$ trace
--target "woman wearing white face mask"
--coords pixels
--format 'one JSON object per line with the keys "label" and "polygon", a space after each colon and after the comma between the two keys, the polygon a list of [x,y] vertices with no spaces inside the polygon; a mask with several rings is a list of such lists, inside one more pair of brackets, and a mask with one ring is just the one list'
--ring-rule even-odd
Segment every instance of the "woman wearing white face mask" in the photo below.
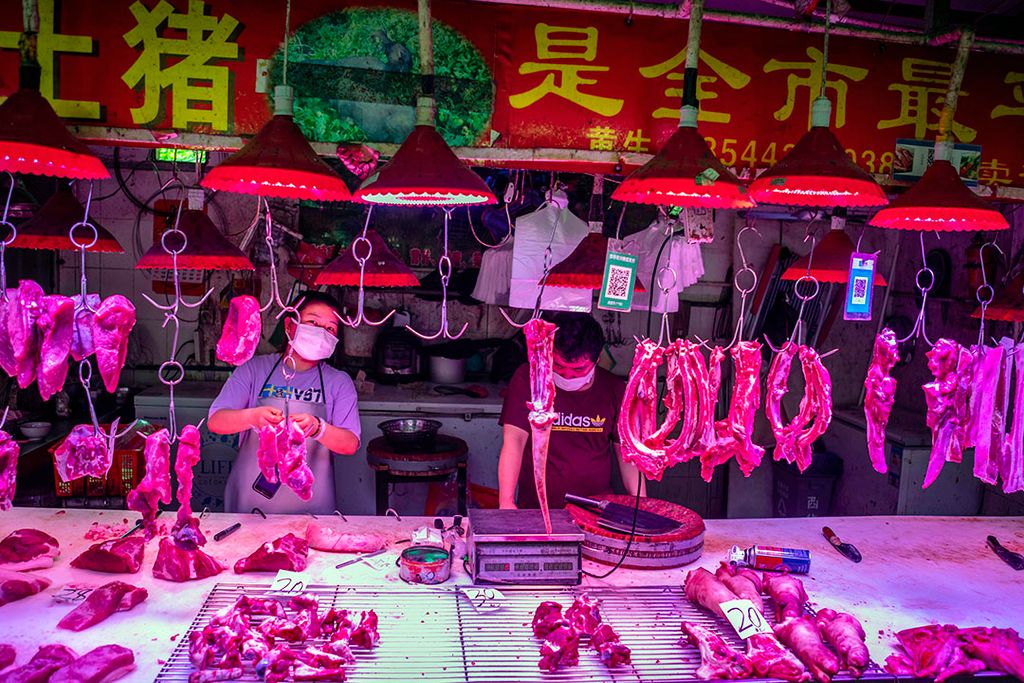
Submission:
{"label": "woman wearing white face mask", "polygon": [[[247,512],[258,506],[265,512],[330,514],[337,507],[331,453],[350,456],[359,448],[360,428],[354,384],[348,375],[323,363],[332,355],[337,342],[339,305],[329,296],[315,291],[300,294],[299,321],[289,318],[283,323],[290,343],[283,353],[256,356],[238,368],[228,380],[210,409],[207,424],[211,432],[223,434],[240,433],[239,451],[228,480],[225,495],[225,510],[229,512]],[[314,476],[313,499],[304,502],[288,487],[269,483],[261,476],[257,461],[258,430],[269,425],[278,425],[284,420],[286,396],[290,417],[306,436],[307,462]],[[294,376],[286,379],[286,368],[294,364]]]}
{"label": "woman wearing white face mask", "polygon": [[[615,429],[625,386],[624,380],[595,365],[604,344],[602,329],[591,315],[580,313],[558,313],[551,320],[557,327],[554,343],[553,366],[556,391],[554,409],[559,415],[552,428],[547,465],[548,500],[551,507],[563,507],[565,493],[588,496],[610,493],[612,489],[612,465],[617,462],[622,480],[628,492],[635,495],[640,478],[636,467],[622,460]],[[539,507],[533,475],[532,448],[527,403],[529,399],[529,368],[526,363],[516,371],[510,381],[499,422],[503,427],[503,443],[499,458],[499,503],[501,508]]]}

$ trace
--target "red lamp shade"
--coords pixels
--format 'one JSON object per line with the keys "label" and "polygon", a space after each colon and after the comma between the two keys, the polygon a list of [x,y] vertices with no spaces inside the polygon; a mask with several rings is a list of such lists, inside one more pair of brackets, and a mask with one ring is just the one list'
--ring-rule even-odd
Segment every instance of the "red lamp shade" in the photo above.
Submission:
{"label": "red lamp shade", "polygon": [[[16,237],[9,247],[16,248],[60,250],[79,250],[71,241],[68,232],[70,227],[82,221],[85,209],[68,188],[61,188],[41,207],[35,215],[18,227]],[[75,228],[75,239],[86,243],[90,252],[97,253],[124,253],[125,251],[110,232],[90,218],[90,223],[95,227],[97,234],[95,243],[88,247],[88,242],[92,240],[92,231],[84,227]]]}
{"label": "red lamp shade", "polygon": [[[601,234],[592,232],[585,237],[569,256],[552,268],[545,279],[545,286],[552,286],[600,290],[604,273],[608,239]],[[635,279],[634,292],[643,292],[647,290],[639,279]]]}
{"label": "red lamp shade", "polygon": [[203,187],[213,190],[291,199],[319,201],[342,201],[351,199],[351,194],[342,178],[316,154],[292,118],[292,90],[286,86],[278,86],[275,90],[275,114],[252,140],[205,175],[201,182]]}
{"label": "red lamp shade", "polygon": [[869,207],[886,205],[888,201],[884,192],[870,175],[854,164],[846,154],[838,139],[827,126],[812,126],[783,159],[762,174],[751,184],[750,194],[754,202],[795,206],[832,207]]}
{"label": "red lamp shade", "polygon": [[[411,269],[402,262],[390,249],[385,241],[374,230],[368,230],[366,237],[372,248],[370,256],[365,265],[363,285],[371,287],[410,287],[419,286],[419,281]],[[360,283],[360,267],[353,255],[351,246],[345,250],[319,273],[315,281],[316,286],[327,285],[350,286],[358,287]],[[365,246],[361,246],[357,249],[361,257],[364,252]]]}
{"label": "red lamp shade", "polygon": [[[821,282],[832,283],[847,283],[851,256],[855,248],[853,242],[843,230],[830,230],[813,251],[812,267],[809,274]],[[808,274],[808,262],[812,260],[810,254],[801,257],[783,273],[782,280],[797,280]],[[885,278],[876,269],[873,285],[878,286],[887,286]]]}
{"label": "red lamp shade", "polygon": [[935,160],[918,181],[889,205],[876,213],[869,221],[869,225],[885,228],[916,230],[949,231],[983,231],[1008,229],[1009,225],[1005,217],[984,200],[975,195],[961,180],[957,171],[949,160]]}
{"label": "red lamp shade", "polygon": [[[181,211],[178,227],[185,235],[187,242],[184,251],[176,257],[179,270],[255,270],[252,262],[236,247],[223,236],[206,214],[199,210],[186,209]],[[172,268],[172,257],[163,250],[161,243],[158,239],[136,264],[135,269],[147,270]],[[168,248],[179,248],[181,243],[172,236],[167,239]]]}
{"label": "red lamp shade", "polygon": [[0,171],[4,171],[88,180],[107,179],[109,173],[99,158],[90,152],[87,146],[69,132],[48,101],[35,89],[23,86],[0,105]]}
{"label": "red lamp shade", "polygon": [[[1006,283],[996,294],[986,310],[986,319],[991,320],[1009,322],[1024,322],[1024,273],[1021,273]],[[971,315],[972,318],[981,318],[981,312],[980,305]]]}
{"label": "red lamp shade", "polygon": [[625,179],[612,194],[613,199],[626,202],[677,206],[734,209],[750,208],[754,205],[744,186],[713,154],[696,127],[681,125],[652,159]]}
{"label": "red lamp shade", "polygon": [[353,194],[355,199],[366,203],[398,205],[430,205],[445,206],[496,203],[496,198],[483,180],[457,158],[434,127],[429,125],[417,125],[389,162]]}

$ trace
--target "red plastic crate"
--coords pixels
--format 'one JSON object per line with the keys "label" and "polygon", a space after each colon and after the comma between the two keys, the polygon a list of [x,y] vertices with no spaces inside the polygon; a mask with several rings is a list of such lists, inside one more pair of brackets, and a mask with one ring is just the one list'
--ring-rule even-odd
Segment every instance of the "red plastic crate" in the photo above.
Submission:
{"label": "red plastic crate", "polygon": [[[61,497],[80,497],[125,496],[143,478],[145,470],[144,451],[145,438],[159,428],[148,422],[140,420],[132,431],[116,441],[111,467],[106,476],[101,478],[85,477],[68,482],[62,481],[57,471],[55,452],[64,443],[63,439],[49,449],[53,462],[56,496]],[[109,431],[110,424],[100,424],[101,428]]]}

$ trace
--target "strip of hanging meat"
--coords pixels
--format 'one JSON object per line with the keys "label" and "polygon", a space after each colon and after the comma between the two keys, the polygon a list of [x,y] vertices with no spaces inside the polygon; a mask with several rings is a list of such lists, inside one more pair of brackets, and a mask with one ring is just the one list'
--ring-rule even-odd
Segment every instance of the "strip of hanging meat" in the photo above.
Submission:
{"label": "strip of hanging meat", "polygon": [[72,339],[70,353],[71,358],[77,362],[91,356],[95,351],[95,343],[93,337],[94,311],[100,306],[101,300],[99,294],[88,294],[85,299],[88,306],[84,305],[81,294],[71,297],[75,308],[72,330]]}
{"label": "strip of hanging meat", "polygon": [[[752,442],[752,435],[756,413],[760,407],[761,397],[760,391],[761,343],[740,341],[731,350],[734,368],[734,384],[728,417],[715,423],[715,442],[701,456],[701,475],[705,482],[711,482],[714,468],[735,458],[746,477],[761,463],[765,450]],[[710,374],[713,393],[717,396],[717,387],[720,383],[720,366],[715,362],[723,356],[712,351]]]}
{"label": "strip of hanging meat", "polygon": [[884,328],[875,340],[872,357],[864,383],[865,391],[864,407],[868,452],[873,468],[880,473],[886,473],[885,442],[886,429],[895,400],[897,383],[890,373],[899,360],[898,342],[895,334],[890,328]]}
{"label": "strip of hanging meat", "polygon": [[252,358],[258,346],[262,332],[262,321],[259,301],[254,296],[242,295],[231,299],[221,336],[216,347],[216,358],[224,362],[238,366]]}
{"label": "strip of hanging meat", "polygon": [[556,326],[538,318],[528,322],[524,328],[526,340],[531,393],[528,405],[528,419],[531,429],[534,478],[539,505],[543,517],[546,533],[552,532],[547,489],[547,460],[551,430],[558,413],[554,412],[555,389],[553,375],[553,349]]}
{"label": "strip of hanging meat", "polygon": [[971,373],[973,384],[969,402],[971,419],[970,432],[970,442],[975,446],[973,475],[986,483],[995,485],[1006,442],[1005,431],[1009,396],[1007,371],[1009,366],[1004,345],[998,344],[994,347],[975,347],[974,352],[976,363]]}
{"label": "strip of hanging meat", "polygon": [[635,465],[648,479],[659,480],[667,465],[664,448],[660,445],[652,446],[645,437],[656,433],[657,391],[657,372],[666,350],[651,340],[644,340],[637,343],[632,367],[627,381],[617,426],[623,459]]}
{"label": "strip of hanging meat", "polygon": [[36,379],[38,364],[40,337],[37,322],[42,309],[42,302],[45,295],[39,284],[30,280],[22,280],[8,305],[7,316],[7,329],[13,351],[16,378],[20,388],[25,389]]}
{"label": "strip of hanging meat", "polygon": [[127,509],[141,512],[144,525],[143,529],[146,540],[153,538],[157,533],[156,516],[159,511],[159,503],[169,504],[171,500],[170,462],[170,450],[169,435],[166,429],[161,429],[146,438],[144,449],[145,466],[145,475],[138,485],[127,495]]}
{"label": "strip of hanging meat", "polygon": [[[776,440],[774,459],[796,464],[801,473],[811,465],[813,442],[825,432],[831,420],[832,405],[830,377],[815,349],[787,341],[773,359],[768,374],[767,383],[766,415]],[[797,415],[787,424],[783,424],[781,413],[781,400],[788,389],[788,377],[794,357],[799,357],[804,380],[804,395],[800,403]]]}
{"label": "strip of hanging meat", "polygon": [[136,322],[136,310],[131,301],[122,295],[113,295],[102,301],[93,319],[93,334],[96,358],[99,371],[108,392],[115,393],[119,383],[120,375],[126,360],[129,335]]}
{"label": "strip of hanging meat", "polygon": [[60,391],[64,384],[69,368],[68,359],[71,347],[74,323],[74,304],[71,298],[59,295],[43,296],[36,323],[39,330],[40,342],[40,355],[38,365],[38,386],[40,395],[44,401]]}
{"label": "strip of hanging meat", "polygon": [[960,462],[967,439],[968,411],[967,394],[961,374],[969,372],[973,358],[972,354],[957,343],[947,339],[939,339],[931,350],[926,353],[929,369],[935,379],[923,386],[927,407],[926,422],[932,433],[932,448],[922,488],[928,488],[938,477],[945,462]]}
{"label": "strip of hanging meat", "polygon": [[1011,431],[1007,437],[1008,441],[1003,450],[1003,456],[1000,468],[1000,475],[1002,479],[1002,488],[1005,493],[1013,493],[1024,491],[1024,343],[1018,343],[1014,350],[1015,381],[1014,398],[1014,412]]}

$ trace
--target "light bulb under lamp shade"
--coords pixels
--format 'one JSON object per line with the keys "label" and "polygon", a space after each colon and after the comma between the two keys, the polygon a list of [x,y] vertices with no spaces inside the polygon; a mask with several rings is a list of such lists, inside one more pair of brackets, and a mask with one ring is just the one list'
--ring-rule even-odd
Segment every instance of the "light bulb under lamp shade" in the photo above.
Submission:
{"label": "light bulb under lamp shade", "polygon": [[[177,266],[179,270],[244,270],[251,271],[255,269],[251,261],[235,246],[224,237],[203,211],[187,209],[181,211],[178,227],[184,234],[187,241],[185,250],[177,256]],[[172,269],[172,256],[165,252],[158,238],[137,263],[135,268],[141,270]],[[181,247],[172,236],[167,239],[168,248]]]}
{"label": "light bulb under lamp shade", "polygon": [[1009,225],[1005,217],[987,202],[973,193],[962,181],[955,167],[947,160],[940,159],[933,162],[918,181],[889,205],[876,213],[869,221],[869,225],[882,228],[933,231],[990,231],[1007,229]]}
{"label": "light bulb under lamp shade", "polygon": [[376,204],[416,206],[448,206],[497,203],[497,199],[485,182],[456,156],[432,125],[417,125],[389,162],[365,182],[354,194],[355,199],[362,202]]}
{"label": "light bulb under lamp shade", "polygon": [[[843,230],[830,230],[815,248],[812,260],[810,254],[802,256],[791,266],[785,270],[782,276],[782,280],[795,281],[808,274],[808,261],[812,266],[809,274],[819,281],[825,283],[848,283],[850,259],[856,246]],[[878,286],[886,286],[887,282],[881,273],[875,270],[873,285]]]}

